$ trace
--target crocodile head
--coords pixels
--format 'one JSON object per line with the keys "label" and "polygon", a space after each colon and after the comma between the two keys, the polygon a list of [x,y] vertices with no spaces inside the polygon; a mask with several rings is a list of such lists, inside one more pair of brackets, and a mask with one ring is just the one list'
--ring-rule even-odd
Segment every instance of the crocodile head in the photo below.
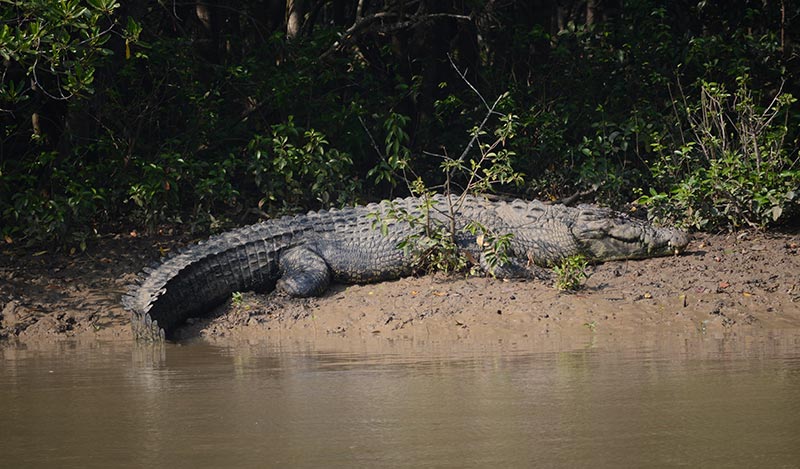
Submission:
{"label": "crocodile head", "polygon": [[591,260],[600,261],[626,259],[637,259],[681,253],[688,246],[689,239],[687,233],[678,229],[653,227],[649,222],[628,217],[623,214],[609,210],[586,206],[582,208],[572,229],[572,233],[584,252]]}

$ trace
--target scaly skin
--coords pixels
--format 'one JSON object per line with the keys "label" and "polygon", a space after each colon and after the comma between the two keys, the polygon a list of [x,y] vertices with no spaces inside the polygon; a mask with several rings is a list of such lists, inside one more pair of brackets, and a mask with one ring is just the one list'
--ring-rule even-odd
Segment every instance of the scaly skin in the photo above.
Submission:
{"label": "scaly skin", "polygon": [[[199,243],[143,272],[136,286],[123,299],[123,304],[132,314],[132,327],[135,338],[142,340],[161,340],[187,319],[201,314],[229,298],[234,291],[265,291],[276,287],[293,296],[315,296],[323,294],[331,281],[350,283],[378,282],[410,275],[414,259],[397,245],[412,235],[422,235],[425,223],[412,225],[401,221],[390,223],[384,233],[373,227],[376,213],[386,218],[392,209],[421,216],[419,199],[408,198],[338,210],[322,211],[268,221],[227,232]],[[536,265],[548,266],[566,257],[581,253],[594,262],[622,259],[635,259],[677,253],[686,247],[689,237],[683,232],[670,228],[659,228],[616,212],[592,206],[567,207],[559,205],[545,205],[536,201],[491,202],[477,197],[467,197],[455,213],[456,229],[476,220],[496,234],[512,234],[509,264],[493,272],[500,277],[536,276]],[[429,223],[447,223],[447,202],[444,196],[436,196]],[[460,247],[474,253],[481,253],[474,237],[459,237]]]}

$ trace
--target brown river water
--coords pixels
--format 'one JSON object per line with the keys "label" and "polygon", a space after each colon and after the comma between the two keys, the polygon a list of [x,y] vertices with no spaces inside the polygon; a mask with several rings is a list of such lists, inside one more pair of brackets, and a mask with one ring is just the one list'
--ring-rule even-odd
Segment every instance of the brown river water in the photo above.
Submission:
{"label": "brown river water", "polygon": [[744,337],[643,337],[622,342],[595,336],[577,344],[548,339],[531,346],[474,345],[459,343],[350,343],[345,347],[314,344],[203,344],[144,346],[122,343],[54,343],[37,346],[0,345],[0,467],[321,467],[325,468],[378,467],[800,467],[800,331]]}

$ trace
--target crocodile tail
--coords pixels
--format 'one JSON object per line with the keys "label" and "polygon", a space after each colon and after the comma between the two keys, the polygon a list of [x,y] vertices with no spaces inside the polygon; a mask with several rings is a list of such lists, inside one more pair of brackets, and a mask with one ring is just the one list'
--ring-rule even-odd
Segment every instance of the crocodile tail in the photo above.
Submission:
{"label": "crocodile tail", "polygon": [[194,316],[222,303],[229,298],[233,292],[272,288],[278,274],[277,259],[280,251],[298,244],[309,227],[300,223],[293,222],[294,218],[287,218],[253,225],[227,232],[197,243],[153,266],[143,269],[136,281],[122,299],[122,304],[131,314],[131,325],[134,339],[145,341],[160,341],[171,336],[177,326]]}

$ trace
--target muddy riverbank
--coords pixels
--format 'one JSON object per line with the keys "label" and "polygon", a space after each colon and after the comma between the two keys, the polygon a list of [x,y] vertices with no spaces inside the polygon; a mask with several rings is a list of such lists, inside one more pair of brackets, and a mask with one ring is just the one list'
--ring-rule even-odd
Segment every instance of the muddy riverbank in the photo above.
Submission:
{"label": "muddy riverbank", "polygon": [[[513,281],[433,275],[367,285],[336,285],[322,298],[300,300],[248,293],[202,318],[194,318],[178,333],[182,339],[201,338],[213,341],[235,339],[272,341],[289,339],[332,342],[398,340],[508,342],[535,341],[542,336],[581,337],[597,334],[635,337],[643,333],[708,334],[742,334],[800,327],[800,232],[785,233],[743,233],[727,235],[694,235],[688,251],[680,256],[635,261],[611,262],[591,267],[591,275],[582,291],[570,294],[558,292],[552,285],[536,281]],[[130,341],[127,313],[119,305],[120,296],[141,268],[182,243],[170,237],[146,237],[124,234],[105,237],[82,253],[31,252],[8,245],[0,251],[0,341],[27,342],[68,338]]]}

